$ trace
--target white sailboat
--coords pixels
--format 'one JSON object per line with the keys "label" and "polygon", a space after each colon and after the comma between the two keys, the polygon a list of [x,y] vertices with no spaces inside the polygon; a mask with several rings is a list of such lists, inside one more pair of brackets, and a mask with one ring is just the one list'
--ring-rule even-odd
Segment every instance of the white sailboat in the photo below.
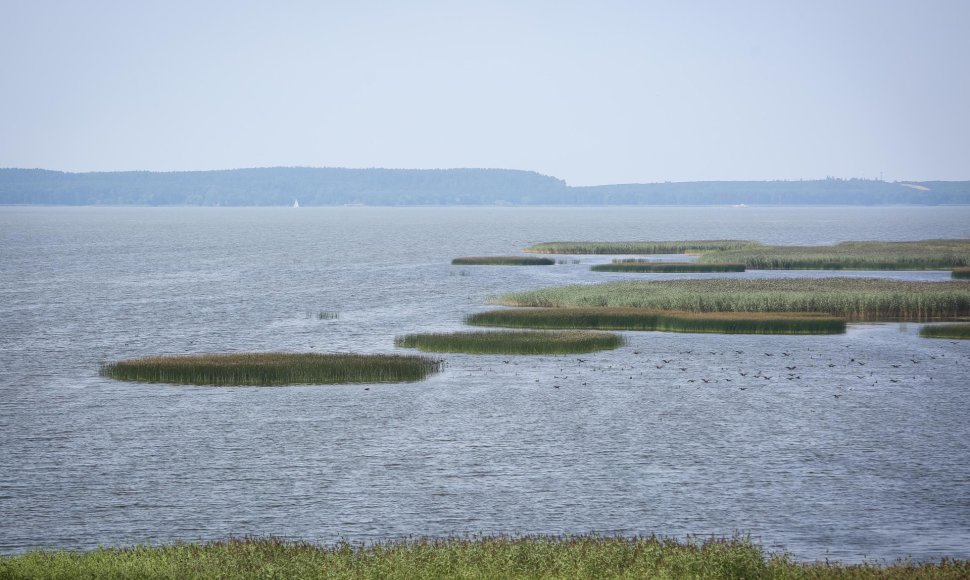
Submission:
{"label": "white sailboat", "polygon": [[293,208],[300,208],[298,200],[295,199],[293,203]]}

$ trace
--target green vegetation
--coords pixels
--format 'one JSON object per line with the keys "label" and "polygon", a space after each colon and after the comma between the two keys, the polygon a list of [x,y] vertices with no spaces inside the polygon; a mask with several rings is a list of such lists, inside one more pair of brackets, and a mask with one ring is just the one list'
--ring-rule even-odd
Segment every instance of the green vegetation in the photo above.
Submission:
{"label": "green vegetation", "polygon": [[87,552],[59,551],[32,551],[21,555],[0,557],[0,577],[13,579],[124,578],[172,579],[195,578],[218,578],[228,580],[247,578],[410,579],[464,578],[469,579],[635,578],[748,579],[785,580],[851,578],[861,580],[919,578],[929,580],[954,580],[970,577],[970,562],[963,560],[945,560],[939,563],[843,564],[831,562],[799,563],[784,555],[768,556],[761,546],[743,538],[680,541],[653,537],[622,538],[618,537],[576,536],[572,537],[548,537],[449,539],[419,539],[376,544],[362,547],[343,543],[326,547],[273,539],[237,539],[221,542],[123,548],[101,548]]}
{"label": "green vegetation", "polygon": [[228,353],[222,354],[159,356],[126,360],[102,365],[100,372],[102,376],[128,381],[223,386],[272,386],[294,384],[372,383],[416,381],[442,369],[442,362],[418,356],[298,353]]}
{"label": "green vegetation", "polygon": [[962,323],[960,324],[951,324],[927,325],[920,329],[919,336],[926,338],[957,339],[970,339],[970,323]]}
{"label": "green vegetation", "polygon": [[742,264],[685,262],[652,262],[640,260],[622,260],[607,264],[593,265],[591,271],[612,272],[664,273],[699,273],[722,272],[744,272],[746,267]]}
{"label": "green vegetation", "polygon": [[524,266],[533,265],[554,265],[556,261],[546,258],[542,258],[519,256],[478,256],[476,257],[461,257],[453,259],[451,263],[454,265],[520,265]]}
{"label": "green vegetation", "polygon": [[844,319],[816,313],[728,312],[693,312],[661,311],[632,308],[532,308],[528,309],[506,309],[477,313],[466,318],[465,322],[471,325],[517,328],[558,329],[571,328],[609,330],[661,331],[674,332],[748,334],[837,334],[845,332],[846,324]]}
{"label": "green vegetation", "polygon": [[456,352],[472,354],[518,354],[525,355],[582,353],[603,350],[615,349],[623,344],[622,336],[611,333],[573,330],[553,332],[534,331],[516,332],[471,332],[420,334],[405,335],[395,339],[396,346],[434,352]]}
{"label": "green vegetation", "polygon": [[727,279],[648,281],[629,281],[549,288],[507,294],[491,301],[508,306],[545,307],[620,307],[693,312],[822,312],[854,321],[927,320],[952,320],[970,315],[970,283],[957,281],[935,282],[920,282],[867,278]]}
{"label": "green vegetation", "polygon": [[951,277],[954,279],[970,279],[970,267],[954,267],[951,273]]}
{"label": "green vegetation", "polygon": [[739,262],[751,269],[810,269],[901,270],[948,269],[958,266],[970,266],[970,239],[954,240],[932,240],[897,242],[845,242],[829,246],[764,246],[756,245],[730,250],[707,252],[698,260],[707,263],[726,262]]}
{"label": "green vegetation", "polygon": [[526,252],[554,254],[694,254],[707,251],[718,250],[733,250],[743,248],[750,245],[758,245],[757,242],[734,240],[689,240],[687,241],[643,241],[621,242],[555,242],[539,243],[523,250]]}

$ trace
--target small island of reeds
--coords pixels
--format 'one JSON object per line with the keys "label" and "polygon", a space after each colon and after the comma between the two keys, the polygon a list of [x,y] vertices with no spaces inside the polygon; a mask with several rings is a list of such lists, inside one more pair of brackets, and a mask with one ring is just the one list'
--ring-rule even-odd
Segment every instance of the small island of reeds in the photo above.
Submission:
{"label": "small island of reeds", "polygon": [[836,562],[799,562],[784,554],[767,554],[762,546],[744,538],[673,539],[654,537],[625,537],[587,535],[555,537],[542,536],[455,538],[398,540],[367,545],[340,544],[324,546],[272,538],[233,539],[227,541],[97,549],[84,552],[69,550],[35,550],[16,555],[0,556],[0,578],[62,579],[69,578],[218,578],[228,580],[255,578],[356,579],[490,579],[632,578],[687,579],[754,579],[777,580],[816,579],[894,580],[899,579],[951,580],[970,578],[970,561],[949,559],[924,563],[901,561],[890,564],[843,564]]}
{"label": "small island of reeds", "polygon": [[472,256],[470,257],[460,257],[452,260],[452,265],[492,265],[523,266],[554,265],[555,261],[548,258],[541,258],[525,256]]}
{"label": "small island of reeds", "polygon": [[626,259],[628,260],[615,260],[609,264],[600,264],[590,267],[591,271],[604,272],[656,273],[706,273],[729,272],[745,272],[744,264],[731,263],[670,262],[636,260]]}
{"label": "small island of reeds", "polygon": [[970,279],[970,266],[966,267],[955,267],[951,272],[951,278],[956,279]]}
{"label": "small island of reeds", "polygon": [[701,263],[740,263],[751,269],[905,270],[954,269],[970,266],[970,239],[938,239],[932,240],[886,242],[880,241],[849,241],[831,245],[809,246],[768,245],[747,240],[707,240],[612,242],[550,242],[533,245],[523,251],[537,253],[598,254],[697,254]]}
{"label": "small island of reeds", "polygon": [[536,244],[522,250],[531,253],[564,254],[695,254],[708,251],[719,251],[740,249],[750,245],[758,245],[757,242],[738,240],[684,240],[682,241],[626,241],[548,242]]}
{"label": "small island of reeds", "polygon": [[919,332],[919,336],[926,338],[955,339],[962,340],[970,340],[970,323],[958,323],[956,324],[949,324],[927,325],[921,328]]}
{"label": "small island of reeds", "polygon": [[237,353],[157,356],[126,360],[103,364],[100,370],[100,375],[124,381],[218,386],[274,386],[296,384],[375,383],[416,381],[441,370],[443,362],[421,356],[304,353]]}
{"label": "small island of reeds", "polygon": [[490,301],[501,305],[527,307],[616,307],[693,312],[806,312],[825,313],[852,321],[945,321],[970,316],[970,283],[959,281],[929,282],[906,281],[872,278],[781,278],[777,279],[718,279],[651,281],[629,281],[547,288],[506,294]]}
{"label": "small island of reeds", "polygon": [[846,323],[844,319],[816,313],[736,312],[700,312],[662,311],[633,308],[527,308],[494,310],[470,315],[464,320],[469,325],[514,328],[552,329],[581,329],[743,334],[840,334],[845,332]]}
{"label": "small island of reeds", "polygon": [[466,332],[414,334],[396,337],[395,346],[406,348],[416,348],[423,351],[434,352],[450,352],[474,354],[542,355],[547,354],[572,354],[614,349],[624,344],[623,337],[613,333],[578,330],[566,331],[528,331]]}

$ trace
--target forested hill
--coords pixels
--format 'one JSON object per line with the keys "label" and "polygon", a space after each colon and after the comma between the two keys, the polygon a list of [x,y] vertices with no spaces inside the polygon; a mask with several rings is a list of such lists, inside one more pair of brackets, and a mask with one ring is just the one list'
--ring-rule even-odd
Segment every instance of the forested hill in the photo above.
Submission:
{"label": "forested hill", "polygon": [[69,173],[36,169],[0,169],[0,204],[93,205],[142,205],[271,206],[292,205],[296,199],[302,206],[359,204],[370,205],[579,205],[628,204],[637,205],[838,204],[870,205],[893,204],[970,204],[970,182],[917,182],[897,183],[859,179],[833,179],[802,181],[724,181],[636,184],[570,187],[561,179],[526,171],[497,169],[455,169],[431,170],[311,168],[259,168],[251,169],[186,172],[115,172]]}

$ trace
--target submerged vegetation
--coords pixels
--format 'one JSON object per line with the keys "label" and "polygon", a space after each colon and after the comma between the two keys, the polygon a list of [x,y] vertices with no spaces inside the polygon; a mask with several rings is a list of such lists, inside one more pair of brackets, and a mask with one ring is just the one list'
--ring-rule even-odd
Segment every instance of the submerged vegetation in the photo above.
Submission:
{"label": "submerged vegetation", "polygon": [[395,346],[433,352],[455,352],[471,354],[519,354],[524,355],[584,353],[593,351],[615,349],[623,344],[622,336],[612,333],[577,330],[569,331],[535,331],[469,332],[414,334],[396,337]]}
{"label": "submerged vegetation", "polygon": [[535,265],[554,265],[556,261],[546,258],[542,258],[522,256],[476,256],[472,257],[460,257],[452,260],[452,265],[518,265],[522,266]]}
{"label": "submerged vegetation", "polygon": [[586,329],[749,334],[837,334],[845,332],[846,324],[844,319],[816,313],[730,312],[693,312],[648,310],[635,308],[532,308],[528,309],[505,309],[478,313],[465,318],[469,325],[520,328],[553,329],[575,328]]}
{"label": "submerged vegetation", "polygon": [[970,279],[970,266],[966,267],[959,267],[953,268],[951,273],[951,277],[955,279]]}
{"label": "submerged vegetation", "polygon": [[442,369],[442,362],[422,356],[297,353],[227,353],[215,354],[159,356],[125,360],[101,365],[100,375],[126,381],[221,386],[274,386],[292,384],[372,383],[416,381]]}
{"label": "submerged vegetation", "polygon": [[635,260],[616,260],[609,264],[599,264],[591,267],[591,271],[612,272],[661,273],[701,273],[724,272],[744,272],[746,267],[742,264],[719,263],[679,262],[667,262]]}
{"label": "submerged vegetation", "polygon": [[742,248],[758,242],[735,240],[688,240],[686,241],[656,241],[604,242],[600,241],[578,242],[549,242],[536,244],[523,250],[532,253],[565,254],[686,254],[717,250],[732,250]]}
{"label": "submerged vegetation", "polygon": [[99,548],[88,552],[60,551],[33,551],[20,555],[0,557],[0,578],[222,578],[228,580],[247,578],[409,579],[418,578],[644,578],[740,579],[786,580],[852,578],[862,580],[920,578],[931,580],[970,578],[970,560],[945,560],[939,563],[841,564],[834,562],[799,563],[784,555],[767,555],[761,546],[743,538],[681,541],[654,537],[534,536],[517,538],[504,537],[420,539],[356,546],[346,543],[328,546],[289,542],[279,539],[236,539],[220,542],[122,548]]}
{"label": "submerged vegetation", "polygon": [[809,312],[826,313],[852,321],[931,320],[951,320],[970,315],[970,283],[956,281],[936,282],[921,282],[866,278],[724,279],[649,281],[630,281],[548,288],[506,294],[492,301],[502,305],[534,307],[618,307],[695,312]]}
{"label": "submerged vegetation", "polygon": [[919,336],[926,338],[957,339],[970,339],[970,323],[960,323],[958,324],[950,324],[928,325],[920,329]]}

